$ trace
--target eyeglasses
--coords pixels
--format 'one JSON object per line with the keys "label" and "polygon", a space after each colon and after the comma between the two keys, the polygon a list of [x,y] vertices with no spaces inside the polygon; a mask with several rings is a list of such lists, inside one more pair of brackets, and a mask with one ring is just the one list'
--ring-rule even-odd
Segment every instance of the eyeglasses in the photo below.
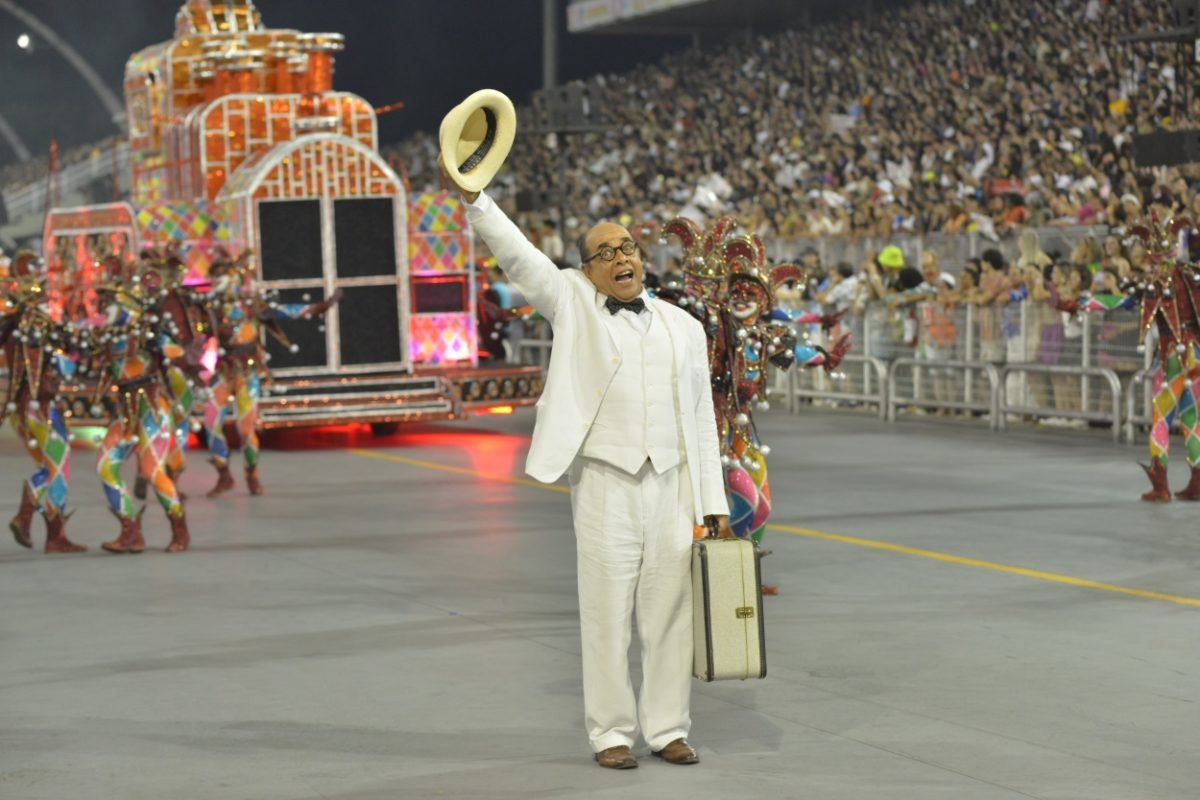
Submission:
{"label": "eyeglasses", "polygon": [[598,258],[602,261],[609,262],[614,260],[618,250],[626,256],[631,256],[635,254],[639,248],[636,242],[630,239],[626,239],[616,248],[606,245],[601,246],[597,252],[583,261],[582,263],[588,263]]}

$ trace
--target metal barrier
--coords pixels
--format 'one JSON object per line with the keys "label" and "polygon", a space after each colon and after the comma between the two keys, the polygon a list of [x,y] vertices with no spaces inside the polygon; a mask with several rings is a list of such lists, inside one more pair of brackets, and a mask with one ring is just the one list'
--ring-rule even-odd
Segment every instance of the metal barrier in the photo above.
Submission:
{"label": "metal barrier", "polygon": [[798,398],[804,398],[875,404],[879,405],[879,419],[887,419],[887,409],[888,367],[882,359],[868,356],[849,354],[843,358],[841,368],[825,377],[829,383],[834,385],[848,378],[843,369],[848,365],[860,364],[864,376],[860,384],[862,391],[828,389],[817,386],[802,386],[801,371],[793,368],[787,373],[787,409],[792,413],[797,413],[799,409]]}
{"label": "metal barrier", "polygon": [[[1150,368],[1145,368],[1135,372],[1127,384],[1125,410],[1122,428],[1122,433],[1127,444],[1131,445],[1135,444],[1137,425],[1151,425],[1150,405],[1153,401],[1152,394],[1153,378],[1157,370]],[[1144,398],[1144,405],[1147,410],[1144,414],[1138,414],[1136,410],[1136,404],[1139,394],[1139,386]]]}
{"label": "metal barrier", "polygon": [[[1036,373],[1054,375],[1066,375],[1101,378],[1107,381],[1112,397],[1111,414],[1098,410],[1094,411],[1088,410],[1086,405],[1080,410],[1056,410],[1052,413],[1056,416],[1102,422],[1112,423],[1114,442],[1119,442],[1121,437],[1121,402],[1122,390],[1120,380],[1113,370],[1096,367],[1068,367],[1039,364],[1017,364],[1005,364],[1000,371],[1002,378],[1006,379],[1011,373]],[[1007,430],[1007,414],[1019,414],[1033,416],[1045,416],[1043,408],[1023,404],[1009,405],[1005,391],[999,406],[999,423],[998,430]]]}
{"label": "metal barrier", "polygon": [[[516,348],[516,361],[520,364],[540,366],[544,368],[548,366],[550,349],[553,343],[552,339],[523,338],[522,338]],[[532,360],[526,357],[526,351],[536,352],[536,358]]]}
{"label": "metal barrier", "polygon": [[[999,398],[1002,386],[1000,370],[993,364],[981,361],[941,360],[934,362],[926,360],[906,357],[894,360],[888,372],[887,382],[888,386],[887,421],[895,421],[898,407],[902,405],[926,408],[941,408],[970,411],[982,411],[988,413],[990,429],[997,430],[999,423]],[[918,375],[923,369],[943,369],[961,371],[966,377],[964,384],[964,399],[960,401],[923,397],[919,389],[921,385]],[[972,377],[977,371],[987,377],[989,385],[989,395],[986,403],[973,400]],[[910,384],[914,389],[910,396],[901,397],[898,390],[902,383],[898,380],[899,372],[905,368],[913,370],[914,377]]]}
{"label": "metal barrier", "polygon": [[[1154,345],[1145,346],[1138,317],[1133,311],[1079,315],[1072,333],[1065,330],[1068,318],[1048,307],[1027,302],[1000,307],[950,306],[939,312],[918,305],[908,312],[873,303],[862,313],[847,317],[832,336],[852,332],[855,348],[834,372],[792,369],[772,379],[771,391],[786,394],[786,407],[792,414],[798,412],[801,398],[841,404],[876,404],[881,419],[892,420],[906,407],[987,413],[992,430],[1006,430],[1006,414],[1029,416],[1054,423],[1054,418],[1104,422],[1114,426],[1114,439],[1133,441],[1138,424],[1148,424],[1150,403],[1148,378]],[[515,347],[520,363],[547,365],[551,339],[543,334],[522,339]],[[804,333],[811,343],[827,343],[826,337],[812,325]]]}

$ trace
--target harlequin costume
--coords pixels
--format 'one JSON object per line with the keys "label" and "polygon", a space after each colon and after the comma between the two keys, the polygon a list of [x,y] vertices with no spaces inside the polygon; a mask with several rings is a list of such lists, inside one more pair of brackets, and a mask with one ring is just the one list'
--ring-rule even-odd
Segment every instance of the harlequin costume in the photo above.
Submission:
{"label": "harlequin costume", "polygon": [[[153,272],[164,291],[157,302],[155,313],[162,318],[171,336],[180,346],[187,348],[197,342],[201,335],[203,309],[188,286],[183,285],[186,269],[182,260],[172,253],[144,252],[145,269]],[[197,384],[203,382],[196,368],[185,371],[178,363],[168,359],[160,359],[160,366],[162,387],[170,404],[173,428],[172,449],[167,459],[168,474],[176,482],[186,467],[186,454],[189,435],[193,427],[192,413],[198,399]],[[148,482],[139,472],[132,494],[139,500],[146,499]]]}
{"label": "harlequin costume", "polygon": [[1158,366],[1154,380],[1155,394],[1151,405],[1152,419],[1149,441],[1150,464],[1142,465],[1151,483],[1151,489],[1142,495],[1142,500],[1150,502],[1168,502],[1172,495],[1166,478],[1170,443],[1170,419],[1177,419],[1182,430],[1190,476],[1187,486],[1173,495],[1179,500],[1200,501],[1200,433],[1198,429],[1197,398],[1200,394],[1200,367],[1197,360],[1197,349],[1200,345],[1200,271],[1195,267],[1200,255],[1200,233],[1187,218],[1174,218],[1162,224],[1152,215],[1148,224],[1133,226],[1129,232],[1143,241],[1147,250],[1146,271],[1124,282],[1121,294],[1101,294],[1057,303],[1058,308],[1069,312],[1140,308],[1141,331],[1144,336],[1153,326],[1158,336]]}
{"label": "harlequin costume", "polygon": [[33,271],[35,256],[27,251],[16,254],[11,265],[12,273],[0,283],[0,341],[9,370],[9,379],[4,398],[5,413],[36,465],[35,471],[23,485],[19,509],[8,525],[15,539],[21,546],[32,547],[31,527],[33,515],[40,509],[46,522],[47,534],[44,550],[48,553],[72,553],[85,551],[86,547],[71,542],[65,535],[70,469],[70,436],[67,430],[65,405],[58,393],[60,383],[75,373],[75,363],[70,356],[72,345],[67,328],[53,318],[46,305],[43,282]]}
{"label": "harlequin costume", "polygon": [[151,263],[143,263],[119,283],[109,287],[110,300],[102,320],[91,322],[101,380],[97,399],[107,406],[112,419],[100,444],[97,468],[110,509],[121,523],[119,537],[102,545],[110,553],[141,553],[145,547],[141,524],[144,508],[137,510],[120,472],[124,464],[131,456],[136,456],[139,474],[154,492],[166,514],[172,533],[167,552],[182,552],[191,543],[184,506],[174,478],[182,471],[182,445],[178,442],[173,400],[163,378],[171,364],[189,363],[194,370],[194,357],[177,341],[178,327],[173,317],[163,313],[163,303],[173,290],[165,275]]}
{"label": "harlequin costume", "polygon": [[289,344],[278,324],[279,320],[319,317],[336,303],[339,295],[316,304],[290,304],[278,302],[274,294],[256,290],[247,253],[235,260],[225,258],[214,263],[211,273],[213,281],[212,289],[201,297],[219,346],[216,370],[205,401],[204,423],[211,459],[219,478],[207,496],[214,497],[234,488],[234,481],[228,465],[230,452],[224,428],[233,399],[236,428],[242,443],[247,488],[252,495],[262,494],[263,488],[258,475],[259,452],[258,408],[267,358],[261,338],[263,329],[294,350],[297,346]]}
{"label": "harlequin costume", "polygon": [[665,287],[662,296],[687,309],[703,323],[707,335],[714,407],[731,510],[730,525],[736,535],[761,543],[772,504],[765,458],[770,448],[761,442],[753,421],[753,408],[768,408],[766,376],[767,362],[786,370],[796,364],[833,370],[850,347],[848,335],[838,339],[832,350],[798,339],[792,323],[820,323],[827,330],[836,324],[841,315],[793,315],[775,306],[775,288],[806,277],[799,267],[789,264],[768,267],[763,244],[757,236],[732,236],[738,222],[730,216],[720,220],[705,234],[689,219],[677,218],[664,227],[664,236],[676,236],[686,249],[683,286]]}

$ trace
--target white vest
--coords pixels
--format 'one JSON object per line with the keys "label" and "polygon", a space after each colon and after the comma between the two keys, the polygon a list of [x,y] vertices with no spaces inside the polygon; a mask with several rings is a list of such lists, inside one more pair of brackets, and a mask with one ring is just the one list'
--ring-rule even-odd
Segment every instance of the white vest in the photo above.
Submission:
{"label": "white vest", "polygon": [[609,326],[621,356],[621,362],[605,393],[580,452],[583,457],[601,460],[631,474],[637,474],[648,458],[657,472],[662,473],[682,463],[676,375],[671,337],[664,322],[648,311],[642,313],[651,315],[649,330],[643,335],[636,325],[620,317],[631,312],[620,310]]}

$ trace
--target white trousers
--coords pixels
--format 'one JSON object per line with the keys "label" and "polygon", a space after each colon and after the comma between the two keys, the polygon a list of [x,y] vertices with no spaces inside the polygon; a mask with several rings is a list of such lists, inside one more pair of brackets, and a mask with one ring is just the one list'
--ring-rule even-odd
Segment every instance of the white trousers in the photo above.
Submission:
{"label": "white trousers", "polygon": [[[653,751],[689,733],[693,646],[691,599],[692,490],[686,463],[658,475],[648,461],[635,476],[599,460],[578,458],[570,471],[571,497],[576,537],[586,730],[595,752],[619,745],[633,746],[639,732]],[[642,653],[642,687],[636,699],[630,675],[629,653],[634,609]]]}

